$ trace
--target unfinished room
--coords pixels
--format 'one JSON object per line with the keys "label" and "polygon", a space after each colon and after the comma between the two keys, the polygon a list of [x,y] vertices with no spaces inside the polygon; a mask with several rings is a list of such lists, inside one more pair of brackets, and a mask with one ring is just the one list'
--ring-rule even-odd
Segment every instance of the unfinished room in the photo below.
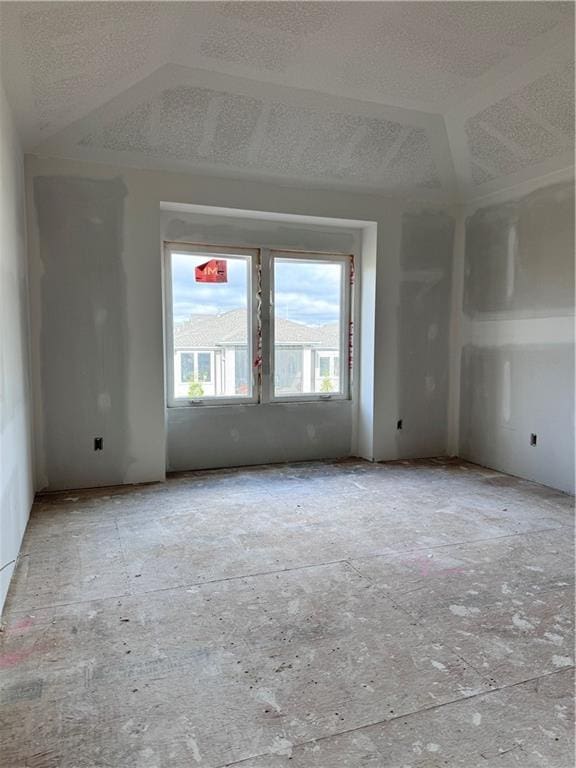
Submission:
{"label": "unfinished room", "polygon": [[574,238],[574,3],[553,1],[415,1],[0,2],[0,768],[574,768],[575,265]]}

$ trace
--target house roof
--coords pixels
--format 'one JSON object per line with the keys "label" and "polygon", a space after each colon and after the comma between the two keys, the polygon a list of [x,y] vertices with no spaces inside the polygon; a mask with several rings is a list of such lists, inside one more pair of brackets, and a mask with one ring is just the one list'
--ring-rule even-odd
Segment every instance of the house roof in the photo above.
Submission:
{"label": "house roof", "polygon": [[[194,314],[189,319],[174,325],[174,344],[176,349],[207,348],[245,344],[247,339],[247,314],[245,309],[235,309],[218,315]],[[311,345],[320,348],[334,349],[339,347],[339,328],[337,322],[318,326],[311,326],[281,318],[276,320],[276,341],[283,344]]]}

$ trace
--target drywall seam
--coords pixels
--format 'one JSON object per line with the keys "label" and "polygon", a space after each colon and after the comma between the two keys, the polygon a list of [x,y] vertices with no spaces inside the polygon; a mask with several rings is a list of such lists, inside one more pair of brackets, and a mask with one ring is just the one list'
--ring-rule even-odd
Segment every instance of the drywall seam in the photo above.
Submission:
{"label": "drywall seam", "polygon": [[379,242],[385,257],[377,261],[375,273],[374,361],[382,361],[374,366],[374,415],[373,458],[377,461],[384,461],[398,455],[397,437],[395,429],[398,417],[399,397],[399,380],[398,317],[402,274],[400,265],[402,237],[402,217],[398,216],[383,230],[379,231]]}
{"label": "drywall seam", "polygon": [[462,320],[462,329],[461,338],[476,346],[489,346],[494,347],[515,344],[553,344],[557,343],[570,344],[574,342],[574,313],[565,316],[553,317],[525,317],[478,320],[473,320],[464,316]]}
{"label": "drywall seam", "polygon": [[17,560],[33,500],[34,482],[32,435],[32,398],[30,376],[30,338],[29,293],[26,251],[25,177],[23,167],[23,156],[10,107],[0,82],[0,615],[2,610]]}
{"label": "drywall seam", "polygon": [[465,219],[463,207],[458,207],[455,216],[455,222],[454,245],[452,267],[452,284],[450,334],[450,364],[448,410],[448,426],[447,449],[449,456],[457,456],[459,452],[461,362],[462,338],[463,331],[462,326],[462,306],[464,291],[465,233]]}
{"label": "drywall seam", "polygon": [[29,278],[31,339],[30,343],[33,401],[34,445],[34,477],[35,487],[37,491],[47,486],[46,460],[44,446],[45,425],[44,420],[43,392],[40,379],[41,361],[41,293],[40,288],[43,275],[43,270],[41,261],[32,257],[39,252],[39,237],[36,213],[34,203],[34,191],[28,172],[28,163],[30,158],[27,154],[25,158],[26,178],[27,241]]}
{"label": "drywall seam", "polygon": [[378,225],[374,223],[369,225],[363,233],[360,263],[355,264],[356,289],[354,319],[356,323],[354,354],[356,358],[355,368],[357,375],[355,383],[356,405],[353,422],[352,443],[352,453],[368,460],[374,460],[375,398],[375,370],[372,361],[376,360],[375,349],[376,315],[376,303],[377,299],[376,284],[378,265]]}
{"label": "drywall seam", "polygon": [[262,222],[286,223],[311,227],[333,227],[339,229],[362,229],[373,223],[360,219],[296,214],[274,211],[261,211],[232,207],[217,206],[187,203],[174,203],[167,201],[160,201],[160,211],[167,211],[171,213],[195,214],[213,217],[256,220]]}

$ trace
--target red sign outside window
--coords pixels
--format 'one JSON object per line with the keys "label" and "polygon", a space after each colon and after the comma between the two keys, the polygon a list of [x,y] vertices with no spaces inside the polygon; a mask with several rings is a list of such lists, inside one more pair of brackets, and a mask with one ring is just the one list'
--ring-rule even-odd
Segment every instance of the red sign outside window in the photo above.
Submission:
{"label": "red sign outside window", "polygon": [[211,283],[227,283],[227,260],[213,259],[195,268],[195,278],[196,282]]}

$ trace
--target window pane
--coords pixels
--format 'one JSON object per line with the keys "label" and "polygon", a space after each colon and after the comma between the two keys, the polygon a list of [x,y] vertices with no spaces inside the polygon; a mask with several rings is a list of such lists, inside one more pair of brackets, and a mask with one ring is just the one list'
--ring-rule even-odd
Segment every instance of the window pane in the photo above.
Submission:
{"label": "window pane", "polygon": [[248,396],[250,384],[249,377],[249,371],[247,351],[246,347],[238,346],[235,351],[235,355],[234,359],[235,391],[238,394]]}
{"label": "window pane", "polygon": [[198,353],[198,380],[201,382],[207,382],[211,381],[211,357],[210,353]]}
{"label": "window pane", "polygon": [[181,375],[180,379],[182,383],[190,382],[194,380],[194,355],[191,353],[181,353]]}
{"label": "window pane", "polygon": [[250,397],[252,393],[250,330],[250,258],[246,256],[219,256],[172,252],[172,291],[174,358],[174,398],[228,397]]}
{"label": "window pane", "polygon": [[342,352],[341,348],[342,309],[341,305],[343,266],[341,262],[305,260],[276,257],[274,262],[274,394],[278,397],[301,394],[330,393],[340,393],[342,389],[339,372],[339,362]]}

